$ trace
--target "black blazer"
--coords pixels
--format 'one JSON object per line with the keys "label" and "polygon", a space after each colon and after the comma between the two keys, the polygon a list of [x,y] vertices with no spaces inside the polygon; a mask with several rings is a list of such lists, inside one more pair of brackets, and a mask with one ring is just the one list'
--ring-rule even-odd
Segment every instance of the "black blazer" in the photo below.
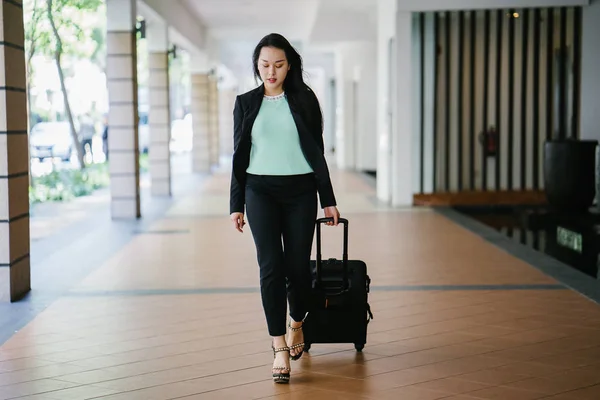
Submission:
{"label": "black blazer", "polygon": [[[305,157],[315,174],[321,207],[335,206],[336,202],[324,153],[322,116],[317,97],[312,90],[307,88],[300,93],[287,94],[291,112],[299,133],[301,147]],[[244,94],[237,96],[233,113],[234,119],[234,147],[230,193],[230,213],[237,212],[244,212],[245,198],[246,172],[250,161],[251,139],[251,131],[263,100],[264,92],[264,84],[257,88]]]}

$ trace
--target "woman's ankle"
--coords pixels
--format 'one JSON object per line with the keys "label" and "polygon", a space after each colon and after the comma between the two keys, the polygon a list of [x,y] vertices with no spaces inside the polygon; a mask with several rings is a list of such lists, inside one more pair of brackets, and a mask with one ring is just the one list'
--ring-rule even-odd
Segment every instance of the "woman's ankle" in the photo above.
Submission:
{"label": "woman's ankle", "polygon": [[287,345],[285,337],[285,335],[280,335],[282,336],[274,336],[272,337],[273,345],[275,348],[279,348],[286,347]]}
{"label": "woman's ankle", "polygon": [[293,316],[291,312],[289,315],[289,325],[290,325],[295,328],[301,327],[303,324],[305,319],[308,314],[309,313],[305,313],[298,315]]}
{"label": "woman's ankle", "polygon": [[290,315],[290,319],[289,323],[290,327],[295,328],[299,328],[303,325],[304,319],[305,318],[300,318],[296,319]]}
{"label": "woman's ankle", "polygon": [[300,328],[302,326],[303,322],[301,321],[296,321],[292,318],[290,318],[290,326],[293,328]]}

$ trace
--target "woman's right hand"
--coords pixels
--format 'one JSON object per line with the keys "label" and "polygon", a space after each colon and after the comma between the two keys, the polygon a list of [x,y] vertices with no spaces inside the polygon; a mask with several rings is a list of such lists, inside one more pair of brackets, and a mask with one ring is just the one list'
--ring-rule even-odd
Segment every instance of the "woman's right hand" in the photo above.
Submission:
{"label": "woman's right hand", "polygon": [[245,224],[244,217],[244,213],[239,212],[235,212],[230,215],[230,217],[236,230],[243,233],[243,228]]}

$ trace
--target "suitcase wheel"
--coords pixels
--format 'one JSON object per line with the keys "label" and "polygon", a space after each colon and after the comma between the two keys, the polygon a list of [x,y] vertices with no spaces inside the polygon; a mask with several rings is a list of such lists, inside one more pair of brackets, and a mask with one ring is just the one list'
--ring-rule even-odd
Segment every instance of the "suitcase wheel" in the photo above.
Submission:
{"label": "suitcase wheel", "polygon": [[357,352],[362,352],[362,351],[364,348],[364,343],[355,343],[355,348]]}
{"label": "suitcase wheel", "polygon": [[305,343],[304,346],[304,350],[305,352],[309,352],[311,347],[311,344],[309,343]]}

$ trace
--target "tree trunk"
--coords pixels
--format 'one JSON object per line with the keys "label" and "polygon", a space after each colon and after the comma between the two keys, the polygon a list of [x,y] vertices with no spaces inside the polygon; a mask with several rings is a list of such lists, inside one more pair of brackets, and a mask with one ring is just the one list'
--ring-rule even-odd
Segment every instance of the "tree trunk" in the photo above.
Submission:
{"label": "tree trunk", "polygon": [[31,86],[29,77],[28,75],[26,86],[27,84],[27,114],[28,122],[27,126],[28,148],[29,171],[28,175],[29,187],[33,186],[32,176],[31,172],[32,168],[31,155],[29,143],[30,143],[30,138],[29,134],[31,131],[32,124],[31,111],[31,103],[30,94]]}
{"label": "tree trunk", "polygon": [[26,77],[27,81],[26,83],[27,91],[26,95],[27,101],[27,119],[28,123],[27,125],[28,149],[29,171],[28,175],[29,185],[31,187],[33,186],[32,173],[31,175],[32,165],[30,151],[30,137],[29,133],[31,132],[32,124],[32,119],[31,115],[32,111],[31,98],[31,81],[33,73],[31,62],[34,52],[32,49],[27,58],[26,73]]}
{"label": "tree trunk", "polygon": [[53,31],[56,42],[55,59],[64,100],[65,109],[70,127],[72,138],[76,151],[81,170],[85,168],[83,149],[79,140],[78,134],[76,130],[66,88],[64,74],[61,63],[62,49],[62,43],[53,16],[52,10],[53,0],[48,0],[47,7],[49,21]]}
{"label": "tree trunk", "polygon": [[[28,129],[28,150],[30,154],[29,141],[30,137],[29,136],[32,126],[32,119],[31,115],[32,111],[31,96],[31,83],[33,75],[32,59],[36,52],[36,42],[35,38],[36,34],[35,28],[39,22],[37,0],[34,0],[33,7],[32,23],[35,24],[30,28],[33,32],[31,32],[29,53],[27,54],[26,75],[27,83],[26,81],[27,91],[27,107]],[[29,164],[29,172],[28,176],[29,182],[29,186],[33,187],[32,172],[32,168],[31,155],[28,156]]]}

